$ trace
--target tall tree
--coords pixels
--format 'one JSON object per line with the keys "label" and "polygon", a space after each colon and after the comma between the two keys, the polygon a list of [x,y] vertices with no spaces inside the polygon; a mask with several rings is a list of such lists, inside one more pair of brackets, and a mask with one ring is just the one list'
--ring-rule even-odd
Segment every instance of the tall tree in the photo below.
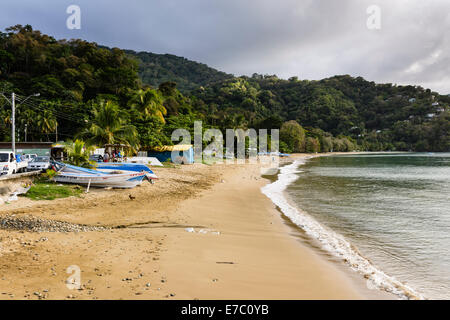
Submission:
{"label": "tall tree", "polygon": [[138,146],[138,134],[135,126],[128,123],[126,114],[120,110],[119,105],[113,101],[107,100],[93,105],[94,110],[93,112],[94,116],[89,125],[88,128],[83,131],[80,136],[86,139],[87,142],[92,145],[102,146],[106,144],[126,144],[136,149]]}
{"label": "tall tree", "polygon": [[280,130],[280,140],[284,142],[293,152],[305,152],[305,131],[302,126],[294,120],[290,120],[292,121],[285,122],[282,126]]}
{"label": "tall tree", "polygon": [[163,104],[164,100],[160,92],[150,88],[145,89],[141,89],[137,90],[134,96],[131,101],[132,107],[139,111],[145,117],[151,116],[155,116],[161,120],[161,122],[165,123],[164,115],[167,115],[167,111]]}
{"label": "tall tree", "polygon": [[57,121],[53,114],[50,110],[45,110],[43,111],[38,114],[36,123],[38,127],[39,130],[47,136],[47,140],[49,140],[49,134],[55,132],[57,127]]}

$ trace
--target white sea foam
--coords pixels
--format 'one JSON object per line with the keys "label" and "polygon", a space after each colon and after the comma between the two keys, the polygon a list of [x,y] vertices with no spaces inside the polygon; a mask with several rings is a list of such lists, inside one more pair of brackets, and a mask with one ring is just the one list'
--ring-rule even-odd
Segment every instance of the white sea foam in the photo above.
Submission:
{"label": "white sea foam", "polygon": [[404,299],[424,299],[424,297],[411,288],[392,277],[379,270],[358,252],[357,248],[350,244],[344,237],[322,225],[308,214],[290,204],[284,194],[285,189],[292,183],[298,179],[297,173],[303,172],[298,168],[307,160],[296,160],[291,164],[280,168],[280,172],[278,176],[278,180],[261,188],[263,194],[270,198],[275,205],[279,207],[282,212],[286,216],[295,224],[301,228],[311,237],[319,241],[323,249],[336,257],[340,258],[354,270],[363,275],[367,280],[368,287],[374,287],[394,294]]}

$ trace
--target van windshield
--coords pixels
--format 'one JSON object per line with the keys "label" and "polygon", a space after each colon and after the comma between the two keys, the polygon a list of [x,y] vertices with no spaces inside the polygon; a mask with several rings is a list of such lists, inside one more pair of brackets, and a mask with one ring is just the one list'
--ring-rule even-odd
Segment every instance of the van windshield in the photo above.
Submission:
{"label": "van windshield", "polygon": [[0,153],[0,162],[9,162],[9,154],[7,153]]}

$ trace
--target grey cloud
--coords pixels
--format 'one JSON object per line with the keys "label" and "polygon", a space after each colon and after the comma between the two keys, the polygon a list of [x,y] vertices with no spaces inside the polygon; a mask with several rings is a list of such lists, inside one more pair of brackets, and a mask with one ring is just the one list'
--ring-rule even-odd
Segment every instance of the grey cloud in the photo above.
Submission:
{"label": "grey cloud", "polygon": [[[275,74],[285,78],[296,75],[303,79],[318,79],[337,74],[350,74],[354,76],[362,76],[372,81],[422,85],[444,93],[450,93],[450,2],[443,0],[426,1],[414,0],[278,0],[172,0],[156,1],[134,0],[121,1],[55,0],[1,0],[5,10],[0,11],[0,27],[4,28],[18,23],[31,25],[58,38],[81,38],[111,46],[162,53],[171,53],[208,64],[221,70],[239,75],[253,72]],[[66,9],[69,4],[78,4],[82,10],[82,30],[69,30],[65,28]],[[381,30],[368,30],[366,26],[367,15],[366,8],[373,4],[380,5],[382,22]]]}

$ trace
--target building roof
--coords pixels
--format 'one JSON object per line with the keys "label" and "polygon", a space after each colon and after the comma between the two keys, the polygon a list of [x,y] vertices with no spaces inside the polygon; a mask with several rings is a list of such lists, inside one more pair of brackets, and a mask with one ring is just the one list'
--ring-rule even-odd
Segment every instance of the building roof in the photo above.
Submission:
{"label": "building roof", "polygon": [[192,145],[183,145],[179,144],[177,145],[167,146],[155,147],[151,149],[154,151],[160,152],[173,151],[186,151],[192,148],[194,146]]}
{"label": "building roof", "polygon": [[[53,142],[17,142],[15,143],[16,149],[29,149],[42,148],[46,148],[50,149],[52,146]],[[0,149],[11,149],[11,142],[0,142]]]}

